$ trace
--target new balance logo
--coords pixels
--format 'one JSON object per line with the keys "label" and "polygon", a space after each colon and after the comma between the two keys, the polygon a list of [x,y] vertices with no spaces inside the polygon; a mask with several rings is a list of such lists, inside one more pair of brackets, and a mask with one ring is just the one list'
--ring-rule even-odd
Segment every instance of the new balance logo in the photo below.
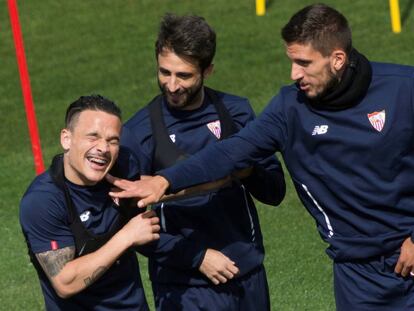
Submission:
{"label": "new balance logo", "polygon": [[312,136],[317,135],[319,135],[326,134],[328,130],[328,125],[316,125],[312,133]]}

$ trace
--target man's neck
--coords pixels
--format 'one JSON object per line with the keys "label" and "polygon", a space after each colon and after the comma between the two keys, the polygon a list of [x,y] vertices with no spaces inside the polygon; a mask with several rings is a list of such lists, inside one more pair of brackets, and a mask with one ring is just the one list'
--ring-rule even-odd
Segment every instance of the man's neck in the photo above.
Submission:
{"label": "man's neck", "polygon": [[87,180],[75,172],[75,171],[71,166],[66,156],[64,155],[63,159],[64,171],[64,175],[67,180],[73,184],[80,186],[93,186],[97,184],[97,182],[93,182],[89,180]]}

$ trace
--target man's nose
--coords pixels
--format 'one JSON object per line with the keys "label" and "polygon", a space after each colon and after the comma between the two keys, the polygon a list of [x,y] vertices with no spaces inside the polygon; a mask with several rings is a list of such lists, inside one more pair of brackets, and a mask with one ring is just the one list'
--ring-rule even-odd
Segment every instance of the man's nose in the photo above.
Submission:
{"label": "man's nose", "polygon": [[292,63],[291,68],[291,79],[295,81],[300,80],[302,77],[303,79],[303,68],[300,66],[294,63]]}
{"label": "man's nose", "polygon": [[109,151],[109,142],[105,141],[107,140],[102,139],[98,141],[97,147],[98,151],[102,152],[106,152]]}
{"label": "man's nose", "polygon": [[179,85],[179,81],[176,77],[172,76],[168,78],[168,80],[166,85],[169,92],[173,93],[177,91],[180,87]]}

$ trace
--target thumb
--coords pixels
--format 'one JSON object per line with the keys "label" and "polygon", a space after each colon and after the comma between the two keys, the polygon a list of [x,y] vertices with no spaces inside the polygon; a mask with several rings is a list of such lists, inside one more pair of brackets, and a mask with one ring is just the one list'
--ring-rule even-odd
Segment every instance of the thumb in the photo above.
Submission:
{"label": "thumb", "polygon": [[157,202],[153,199],[149,197],[142,199],[137,202],[137,205],[139,208],[143,208],[152,203],[156,203]]}

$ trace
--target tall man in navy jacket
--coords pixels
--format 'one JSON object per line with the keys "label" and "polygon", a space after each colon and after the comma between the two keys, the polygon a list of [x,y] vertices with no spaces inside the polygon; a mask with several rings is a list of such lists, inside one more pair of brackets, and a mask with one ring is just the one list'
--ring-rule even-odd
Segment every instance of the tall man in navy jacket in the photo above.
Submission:
{"label": "tall man in navy jacket", "polygon": [[[267,204],[278,205],[283,198],[285,191],[284,176],[280,165],[275,156],[271,155],[260,159],[254,166],[246,171],[251,175],[241,180],[234,180],[220,189],[209,193],[178,200],[165,202],[155,207],[161,222],[160,240],[150,249],[142,249],[149,257],[149,268],[157,310],[224,310],[270,310],[270,304],[266,277],[263,265],[264,252],[261,232],[257,212],[250,193]],[[216,43],[215,33],[202,17],[194,16],[182,16],[166,15],[162,21],[156,44],[156,56],[158,68],[158,82],[162,93],[144,108],[136,113],[124,126],[121,143],[140,158],[141,174],[152,175],[159,170],[169,167],[192,154],[233,134],[253,119],[254,115],[247,99],[213,90],[204,86],[204,79],[212,72]]]}
{"label": "tall man in navy jacket", "polygon": [[291,77],[296,83],[282,88],[258,118],[232,137],[217,144],[211,145],[190,159],[174,167],[158,172],[158,176],[143,182],[124,184],[125,192],[118,196],[137,196],[143,198],[138,204],[142,206],[157,200],[166,189],[173,192],[190,185],[220,178],[235,170],[252,165],[261,157],[281,151],[301,201],[315,220],[322,239],[328,243],[327,253],[333,261],[335,297],[338,310],[414,310],[414,189],[413,185],[414,167],[414,67],[371,62],[352,47],[351,32],[345,17],[334,9],[322,4],[308,6],[298,11],[282,29],[282,35],[291,64]]}

